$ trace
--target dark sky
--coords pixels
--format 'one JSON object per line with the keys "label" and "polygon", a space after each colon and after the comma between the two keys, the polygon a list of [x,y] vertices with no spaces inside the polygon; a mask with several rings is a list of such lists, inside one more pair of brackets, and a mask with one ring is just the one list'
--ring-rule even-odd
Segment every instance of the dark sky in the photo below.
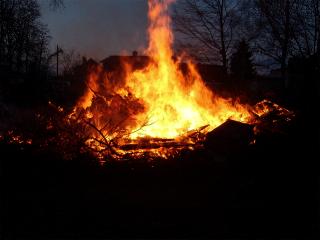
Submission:
{"label": "dark sky", "polygon": [[42,8],[43,22],[48,25],[49,30],[52,37],[51,42],[51,49],[57,44],[61,45],[64,49],[72,49],[83,55],[100,60],[112,54],[130,54],[134,50],[140,51],[146,47],[147,13],[148,8],[147,4],[147,0],[65,0],[65,7],[54,11],[50,10],[48,4],[48,0],[41,0],[40,3]]}

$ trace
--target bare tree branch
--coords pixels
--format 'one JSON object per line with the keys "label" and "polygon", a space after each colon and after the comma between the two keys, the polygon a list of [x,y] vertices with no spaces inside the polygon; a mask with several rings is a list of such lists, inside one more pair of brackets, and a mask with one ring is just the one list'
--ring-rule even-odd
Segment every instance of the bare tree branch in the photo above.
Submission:
{"label": "bare tree branch", "polygon": [[203,56],[199,56],[199,58],[210,59],[214,62],[220,62],[226,72],[227,71],[228,65],[228,58],[230,54],[234,40],[234,36],[233,32],[239,23],[239,19],[237,17],[237,10],[240,4],[236,1],[228,0],[186,0],[178,3],[176,8],[175,8],[173,20],[176,31],[180,33],[185,37],[185,41],[189,41],[193,45],[192,49],[199,47],[205,49],[202,51],[198,51],[198,55],[201,52],[208,52]]}

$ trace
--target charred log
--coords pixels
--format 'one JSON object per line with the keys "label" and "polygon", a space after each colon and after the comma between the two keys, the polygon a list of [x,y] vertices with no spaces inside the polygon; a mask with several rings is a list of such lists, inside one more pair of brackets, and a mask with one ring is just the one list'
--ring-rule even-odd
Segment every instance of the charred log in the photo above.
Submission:
{"label": "charred log", "polygon": [[250,144],[254,139],[254,135],[253,126],[251,125],[231,120],[229,120],[224,123],[212,131],[207,134],[206,140],[204,144],[204,148],[212,150],[215,152],[221,152],[226,153],[237,150],[242,149]]}

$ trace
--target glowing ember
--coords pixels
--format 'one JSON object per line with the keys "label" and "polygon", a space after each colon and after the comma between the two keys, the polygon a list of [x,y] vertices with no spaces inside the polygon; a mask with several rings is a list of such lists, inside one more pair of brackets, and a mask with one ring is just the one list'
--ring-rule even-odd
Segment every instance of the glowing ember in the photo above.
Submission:
{"label": "glowing ember", "polygon": [[16,134],[11,130],[9,131],[3,135],[0,135],[0,141],[4,141],[4,139],[7,143],[12,144],[30,145],[32,144],[32,139],[26,138],[21,135]]}

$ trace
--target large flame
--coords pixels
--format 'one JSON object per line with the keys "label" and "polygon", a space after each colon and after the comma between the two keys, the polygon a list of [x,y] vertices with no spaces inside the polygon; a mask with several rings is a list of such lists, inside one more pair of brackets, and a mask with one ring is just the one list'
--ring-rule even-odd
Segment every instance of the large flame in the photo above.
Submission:
{"label": "large flame", "polygon": [[[134,70],[129,66],[126,67],[127,72],[123,84],[112,89],[117,95],[125,99],[134,97],[141,107],[137,110],[133,111],[134,114],[130,116],[130,120],[125,121],[124,127],[129,133],[127,137],[130,139],[135,139],[144,137],[163,138],[175,138],[191,130],[192,130],[209,124],[208,131],[213,129],[229,119],[233,119],[243,122],[247,121],[250,115],[246,107],[215,95],[212,91],[208,89],[198,72],[194,64],[189,60],[182,57],[174,57],[172,46],[174,39],[170,24],[171,20],[168,14],[168,8],[172,0],[153,0],[148,2],[149,8],[149,26],[148,30],[149,44],[148,48],[145,53],[151,59],[148,65],[144,69]],[[121,105],[108,102],[108,108],[110,109],[103,112],[96,111],[92,108],[92,104],[94,96],[93,92],[99,91],[97,81],[103,70],[100,66],[99,69],[90,75],[88,83],[91,89],[84,95],[79,104],[86,109],[91,109],[89,114],[97,126],[103,127],[103,120],[101,123],[101,114],[107,115],[106,118],[116,115]],[[104,89],[110,89],[113,84],[109,81],[105,81]],[[186,71],[180,70],[183,63],[186,67]],[[116,109],[111,107],[115,105]]]}
{"label": "large flame", "polygon": [[150,119],[151,124],[130,136],[134,137],[147,135],[153,137],[172,138],[176,137],[190,130],[209,124],[212,129],[218,126],[229,118],[241,121],[244,121],[249,115],[244,108],[240,105],[235,106],[230,104],[230,101],[215,96],[205,85],[192,62],[187,62],[188,74],[183,74],[180,67],[181,63],[181,58],[177,60],[173,59],[172,45],[174,40],[170,25],[170,18],[167,13],[170,1],[149,1],[149,19],[150,23],[148,31],[149,37],[149,46],[147,51],[147,55],[152,56],[153,62],[146,69],[135,71],[127,75],[126,88],[138,98],[142,99],[147,110],[136,117],[141,124],[146,119]]}
{"label": "large flame", "polygon": [[[125,157],[142,157],[143,159],[166,158],[180,153],[182,149],[193,149],[203,146],[208,131],[212,130],[229,119],[256,124],[255,133],[264,132],[274,128],[278,122],[280,127],[283,121],[290,121],[295,113],[265,99],[250,108],[229,99],[225,99],[213,93],[205,84],[193,63],[185,57],[173,57],[172,45],[174,40],[170,25],[170,18],[168,14],[168,7],[173,0],[149,0],[149,26],[148,31],[149,45],[145,53],[148,57],[144,57],[145,63],[137,69],[132,63],[122,60],[128,57],[119,58],[123,61],[124,70],[119,72],[106,71],[102,65],[94,65],[87,81],[88,88],[71,113],[67,117],[63,114],[64,120],[61,124],[59,116],[45,118],[39,113],[36,118],[46,120],[46,130],[58,129],[56,137],[51,137],[41,142],[40,147],[54,145],[64,152],[66,158],[72,157],[72,149],[80,146],[84,151],[88,149],[104,163],[106,158],[114,159],[128,159]],[[0,140],[13,144],[33,144],[33,140],[11,131],[4,133],[0,132]],[[56,113],[62,114],[64,109],[49,102],[49,106],[54,107]],[[272,116],[272,122],[268,116]],[[67,146],[65,151],[63,145]]]}

